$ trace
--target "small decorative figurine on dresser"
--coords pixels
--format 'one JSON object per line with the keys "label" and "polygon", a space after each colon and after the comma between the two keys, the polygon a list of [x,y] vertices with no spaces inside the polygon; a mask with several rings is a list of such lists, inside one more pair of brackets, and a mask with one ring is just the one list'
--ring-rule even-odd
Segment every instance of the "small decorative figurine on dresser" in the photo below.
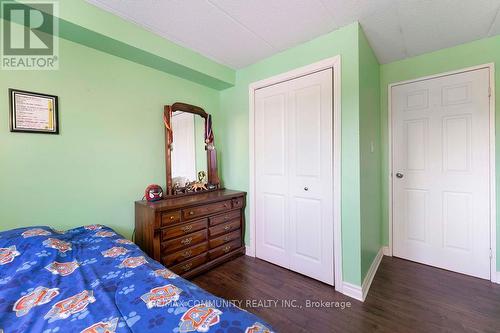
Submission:
{"label": "small decorative figurine on dresser", "polygon": [[[201,273],[245,253],[243,241],[245,224],[244,213],[246,202],[246,192],[221,189],[217,169],[217,162],[211,116],[199,107],[182,103],[176,103],[170,106],[165,106],[163,118],[165,126],[166,186],[163,200],[154,201],[136,201],[135,206],[136,243],[150,256],[163,264],[176,273],[188,278]],[[201,135],[195,131],[203,131]]]}
{"label": "small decorative figurine on dresser", "polygon": [[198,171],[198,181],[191,184],[192,191],[195,192],[206,190],[208,190],[206,182],[204,180],[206,176],[206,174],[204,171],[200,171],[199,173]]}

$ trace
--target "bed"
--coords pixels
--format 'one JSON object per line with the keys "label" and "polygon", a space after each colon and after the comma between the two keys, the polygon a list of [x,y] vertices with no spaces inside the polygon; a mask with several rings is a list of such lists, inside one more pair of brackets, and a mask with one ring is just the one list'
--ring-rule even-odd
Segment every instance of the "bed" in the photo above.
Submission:
{"label": "bed", "polygon": [[228,301],[214,296],[186,280],[176,275],[157,262],[151,259],[132,242],[124,238],[106,226],[90,225],[61,232],[45,226],[16,229],[0,232],[0,332],[8,333],[29,332],[53,333],[62,332],[104,333],[121,332],[174,332],[257,333],[271,332],[270,326],[257,317],[237,307]]}

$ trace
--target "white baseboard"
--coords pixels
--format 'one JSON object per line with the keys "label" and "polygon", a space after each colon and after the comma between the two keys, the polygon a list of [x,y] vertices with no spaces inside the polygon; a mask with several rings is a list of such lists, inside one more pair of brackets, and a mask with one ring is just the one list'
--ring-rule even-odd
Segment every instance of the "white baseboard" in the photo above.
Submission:
{"label": "white baseboard", "polygon": [[[344,281],[341,286],[336,286],[336,290],[348,296],[363,302],[365,300],[374,277],[376,273],[382,259],[389,247],[382,247],[377,254],[372,263],[363,282],[362,286],[358,286]],[[256,256],[254,248],[246,244],[246,255],[252,257]],[[500,272],[499,275],[500,278]]]}
{"label": "white baseboard", "polygon": [[500,284],[500,272],[496,272],[496,281],[494,278],[492,282],[499,284]]}
{"label": "white baseboard", "polygon": [[254,248],[248,245],[246,245],[245,255],[252,257],[256,257],[255,251]]}
{"label": "white baseboard", "polygon": [[344,281],[343,283],[342,290],[341,292],[345,295],[353,298],[363,302],[363,293],[361,287]]}
{"label": "white baseboard", "polygon": [[391,250],[390,250],[389,246],[384,246],[382,247],[383,253],[383,255],[386,256],[392,256]]}
{"label": "white baseboard", "polygon": [[363,302],[365,300],[372,282],[378,269],[383,257],[384,247],[380,248],[369,269],[365,278],[362,285],[362,298]]}
{"label": "white baseboard", "polygon": [[337,290],[347,296],[348,296],[363,302],[366,298],[370,287],[374,277],[377,271],[384,254],[384,249],[382,246],[379,250],[371,265],[363,282],[361,287],[347,282],[343,282],[342,288]]}

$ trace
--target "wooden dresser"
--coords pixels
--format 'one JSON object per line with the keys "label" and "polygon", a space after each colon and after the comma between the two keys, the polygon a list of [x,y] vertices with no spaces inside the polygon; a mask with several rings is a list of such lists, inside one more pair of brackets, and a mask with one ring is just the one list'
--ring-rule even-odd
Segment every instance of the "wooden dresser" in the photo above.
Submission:
{"label": "wooden dresser", "polygon": [[160,262],[174,272],[184,277],[188,278],[210,269],[237,256],[245,253],[243,240],[244,230],[244,210],[246,203],[246,193],[232,190],[219,190],[153,202],[135,201],[135,243],[151,257]]}

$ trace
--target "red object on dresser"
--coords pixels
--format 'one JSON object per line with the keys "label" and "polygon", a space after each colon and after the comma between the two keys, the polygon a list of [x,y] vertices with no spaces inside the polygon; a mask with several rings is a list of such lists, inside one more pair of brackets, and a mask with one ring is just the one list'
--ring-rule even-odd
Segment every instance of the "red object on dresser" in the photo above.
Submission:
{"label": "red object on dresser", "polygon": [[161,200],[163,197],[163,192],[162,188],[158,185],[154,184],[150,184],[145,190],[145,194],[144,196],[147,201],[151,202]]}

